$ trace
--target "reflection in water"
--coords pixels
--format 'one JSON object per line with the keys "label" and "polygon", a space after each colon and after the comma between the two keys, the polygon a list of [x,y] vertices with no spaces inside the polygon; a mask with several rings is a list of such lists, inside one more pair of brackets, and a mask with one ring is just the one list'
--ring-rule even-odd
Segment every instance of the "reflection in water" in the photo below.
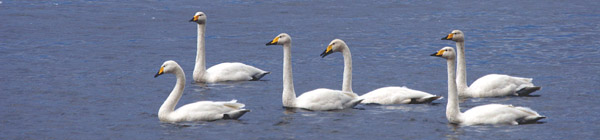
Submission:
{"label": "reflection in water", "polygon": [[454,133],[450,134],[447,134],[445,135],[446,139],[453,140],[459,140],[459,136],[464,134],[464,130],[460,129],[460,125],[456,124],[448,123],[447,126],[451,131],[452,132]]}
{"label": "reflection in water", "polygon": [[294,119],[293,114],[295,114],[296,109],[294,108],[283,107],[284,109],[283,114],[285,114],[281,117],[279,118],[282,119],[278,122],[273,125],[275,126],[283,126],[287,125]]}

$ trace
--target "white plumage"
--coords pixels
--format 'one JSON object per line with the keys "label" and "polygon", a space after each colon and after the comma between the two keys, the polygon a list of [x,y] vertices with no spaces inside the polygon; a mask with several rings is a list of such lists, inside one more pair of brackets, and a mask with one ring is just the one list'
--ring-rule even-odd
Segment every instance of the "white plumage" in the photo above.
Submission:
{"label": "white plumage", "polygon": [[200,101],[182,106],[176,110],[174,110],[177,104],[183,93],[185,85],[185,75],[182,69],[175,61],[170,60],[165,62],[164,62],[159,71],[155,76],[156,77],[165,73],[171,73],[175,74],[177,78],[177,82],[174,88],[160,108],[158,114],[159,119],[164,122],[171,122],[194,121],[209,121],[221,119],[237,119],[250,110],[244,109],[242,108],[246,105],[237,102],[236,100],[226,101]]}
{"label": "white plumage", "polygon": [[311,110],[336,110],[348,108],[351,108],[357,104],[355,100],[357,96],[353,95],[353,93],[345,92],[338,90],[334,90],[321,88],[306,92],[296,98],[296,107]]}
{"label": "white plumage", "polygon": [[466,79],[466,62],[464,44],[464,35],[462,31],[458,30],[453,30],[450,34],[441,40],[452,40],[456,42],[457,54],[457,66],[458,64],[457,73],[457,83],[459,95],[465,97],[493,97],[514,95],[519,96],[527,96],[531,93],[541,89],[541,87],[534,86],[532,82],[532,78],[528,78],[516,77],[507,75],[499,74],[490,74],[482,77],[478,79],[469,86],[467,86]]}
{"label": "white plumage", "polygon": [[291,37],[285,33],[281,33],[271,41],[265,45],[283,45],[284,50],[283,75],[283,83],[282,102],[284,107],[301,108],[311,110],[334,110],[351,108],[357,105],[362,100],[357,98],[356,94],[350,92],[346,92],[338,90],[334,90],[321,88],[306,92],[301,95],[297,97],[294,90],[291,59]]}
{"label": "white plumage", "polygon": [[462,113],[463,120],[462,124],[465,125],[491,124],[504,124],[517,125],[520,123],[527,123],[530,121],[542,119],[542,116],[537,113],[529,108],[525,107],[516,107],[511,105],[497,104],[486,104],[488,105],[483,105],[472,108]]}
{"label": "white plumage", "polygon": [[463,92],[464,96],[471,97],[491,97],[512,95],[518,96],[517,91],[529,87],[534,87],[532,82],[532,78],[524,78],[511,76],[507,75],[497,74],[489,74],[480,78],[475,81],[467,88]]}
{"label": "white plumage", "polygon": [[268,74],[268,72],[266,72],[252,66],[237,62],[227,62],[225,63],[221,63],[213,66],[206,70],[206,73],[204,74],[204,78],[206,82],[211,83],[225,81],[245,81],[256,80],[260,79],[263,75],[260,74]]}
{"label": "white plumage", "polygon": [[447,59],[448,83],[448,101],[446,111],[446,116],[450,123],[466,125],[491,124],[506,124],[515,125],[525,123],[532,123],[544,118],[545,117],[530,109],[525,107],[516,107],[511,105],[493,104],[484,105],[475,107],[462,113],[460,112],[457,89],[455,77],[456,76],[455,65],[455,53],[453,47],[445,47],[436,53],[431,55],[441,57]]}
{"label": "white plumage", "polygon": [[401,87],[394,86],[390,87],[383,87],[372,91],[365,94],[360,97],[364,99],[361,103],[367,104],[371,103],[380,104],[398,104],[421,103],[427,103],[441,98],[443,97],[434,95],[421,91],[410,89],[406,87]]}
{"label": "white plumage", "polygon": [[196,62],[193,74],[193,78],[195,82],[199,82],[212,83],[228,81],[243,81],[258,80],[271,72],[264,71],[255,67],[238,62],[233,62],[221,63],[213,66],[206,70],[205,53],[205,38],[204,40],[206,25],[206,15],[202,12],[197,12],[194,17],[194,18],[189,21],[198,23],[197,50]]}

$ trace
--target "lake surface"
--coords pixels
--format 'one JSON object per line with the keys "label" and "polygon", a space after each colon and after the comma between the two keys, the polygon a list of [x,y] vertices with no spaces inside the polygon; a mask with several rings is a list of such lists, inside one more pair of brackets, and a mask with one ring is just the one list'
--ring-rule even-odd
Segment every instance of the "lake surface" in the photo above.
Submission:
{"label": "lake surface", "polygon": [[[220,1],[104,1],[91,0],[57,1],[24,1],[0,0],[0,59],[4,63],[0,68],[0,139],[597,139],[600,135],[600,38],[600,3],[596,1],[487,1],[483,2],[463,1],[330,1],[286,1],[254,2],[230,0]],[[544,88],[534,93],[537,97],[472,98],[461,103],[462,110],[489,103],[510,104],[529,107],[548,117],[539,124],[512,126],[501,125],[465,126],[450,125],[445,117],[446,98],[430,104],[378,106],[374,105],[359,105],[356,110],[324,111],[285,110],[281,104],[283,55],[281,46],[263,45],[284,31],[293,37],[292,55],[295,89],[298,94],[317,88],[341,89],[343,65],[342,55],[338,52],[322,59],[318,56],[334,38],[343,39],[350,46],[353,57],[353,90],[360,95],[382,86],[403,86],[447,97],[446,62],[428,55],[445,46],[455,46],[454,42],[439,40],[456,28],[465,32],[469,83],[486,74],[495,73],[534,78],[534,83]],[[235,98],[252,110],[239,120],[227,120],[170,124],[160,122],[157,117],[158,109],[175,84],[175,76],[169,75],[152,78],[165,60],[176,60],[186,72],[187,83],[180,105],[202,100],[228,101]],[[206,39],[207,67],[223,62],[238,61],[272,72],[260,81],[224,83],[203,85],[191,83],[196,50],[196,24],[188,22],[196,11],[203,11],[208,15]]]}

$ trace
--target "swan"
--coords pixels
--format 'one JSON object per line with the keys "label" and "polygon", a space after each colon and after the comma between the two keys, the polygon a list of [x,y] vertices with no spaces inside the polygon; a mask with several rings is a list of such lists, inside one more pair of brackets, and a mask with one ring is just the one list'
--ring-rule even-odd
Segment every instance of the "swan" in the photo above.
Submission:
{"label": "swan", "polygon": [[473,82],[470,86],[467,87],[466,76],[466,62],[464,44],[464,35],[462,31],[458,30],[454,30],[449,34],[441,40],[451,40],[456,42],[458,66],[457,71],[457,83],[459,95],[465,97],[493,97],[513,95],[520,96],[527,96],[531,93],[541,89],[542,88],[538,86],[534,86],[532,82],[533,78],[525,78],[512,76],[501,74],[489,74],[482,77]]}
{"label": "swan", "polygon": [[[372,91],[362,95],[358,98],[365,99],[360,103],[367,104],[397,104],[420,103],[428,103],[434,100],[441,98],[441,96],[437,96],[424,92],[407,88],[408,87],[404,87],[391,86],[389,87],[383,87]],[[352,90],[352,59],[350,50],[346,43],[343,40],[337,39],[332,40],[327,47],[320,56],[323,58],[335,52],[339,52],[342,53],[344,60],[344,67],[343,78],[342,91],[351,93],[355,93]]]}
{"label": "swan", "polygon": [[283,45],[284,54],[283,71],[283,85],[282,102],[284,107],[297,108],[322,111],[325,110],[337,110],[342,109],[351,108],[355,106],[360,103],[361,99],[358,99],[356,94],[349,92],[345,92],[338,90],[333,90],[329,89],[321,88],[306,92],[301,95],[297,97],[294,90],[291,59],[291,38],[287,33],[282,33],[277,36],[271,41],[270,41],[265,45]]}
{"label": "swan", "polygon": [[498,104],[488,104],[474,107],[462,113],[460,112],[458,95],[455,77],[455,57],[456,57],[454,49],[451,47],[445,47],[435,53],[430,55],[440,57],[447,59],[448,87],[448,100],[446,110],[446,117],[450,123],[456,124],[467,125],[490,124],[506,124],[515,125],[527,123],[534,123],[541,119],[547,118],[540,115],[535,111],[529,108],[517,106]]}
{"label": "swan", "polygon": [[155,78],[165,73],[170,73],[174,74],[177,78],[176,84],[174,88],[165,101],[161,106],[158,112],[158,117],[160,121],[167,122],[197,121],[209,121],[221,119],[237,119],[243,115],[251,110],[244,109],[242,108],[246,105],[239,103],[235,100],[227,101],[200,101],[193,103],[187,104],[178,108],[177,110],[174,110],[176,105],[181,97],[185,86],[185,76],[184,72],[180,66],[174,61],[170,60],[164,62],[156,75],[154,76]]}
{"label": "swan", "polygon": [[206,25],[206,15],[202,12],[197,12],[194,16],[190,21],[197,23],[198,34],[197,37],[197,52],[196,61],[193,73],[193,78],[195,82],[212,83],[228,81],[253,81],[258,80],[270,72],[259,69],[255,67],[238,62],[231,62],[221,63],[213,66],[206,70],[205,53],[205,38],[204,40]]}

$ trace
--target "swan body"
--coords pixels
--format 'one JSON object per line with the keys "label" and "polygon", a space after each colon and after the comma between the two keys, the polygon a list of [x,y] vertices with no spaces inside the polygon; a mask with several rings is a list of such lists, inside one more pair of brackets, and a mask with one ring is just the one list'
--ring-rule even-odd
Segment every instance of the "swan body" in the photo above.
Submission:
{"label": "swan body", "polygon": [[509,105],[497,104],[491,104],[478,106],[468,110],[463,113],[460,112],[456,82],[455,78],[456,74],[454,62],[456,56],[453,47],[445,47],[431,55],[447,59],[448,71],[448,101],[446,109],[446,117],[450,123],[465,125],[494,124],[502,124],[515,125],[527,123],[533,123],[546,117],[540,115],[535,111],[528,108]]}
{"label": "swan body", "polygon": [[205,79],[205,81],[211,83],[223,81],[249,81],[258,80],[268,73],[252,66],[237,62],[227,62],[225,63],[221,63],[213,66],[206,70],[206,72],[201,79]]}
{"label": "swan body", "polygon": [[338,110],[342,109],[351,108],[358,104],[359,100],[356,100],[357,96],[353,93],[340,91],[341,90],[335,90],[323,88],[317,88],[319,89],[312,90],[304,93],[296,98],[295,103],[295,107],[300,108],[311,110]]}
{"label": "swan body", "polygon": [[194,22],[198,24],[197,49],[196,63],[193,74],[193,78],[195,82],[199,82],[212,83],[230,81],[247,81],[258,80],[270,72],[262,70],[252,66],[237,62],[231,62],[218,64],[206,70],[205,53],[205,38],[204,40],[206,25],[206,15],[202,12],[197,12],[190,22]]}
{"label": "swan body", "polygon": [[283,79],[283,83],[282,102],[284,107],[299,108],[311,110],[316,110],[320,111],[325,110],[335,110],[351,108],[359,104],[362,99],[356,98],[359,97],[355,94],[350,92],[344,92],[344,91],[321,88],[306,92],[301,95],[297,97],[294,90],[293,81],[291,59],[291,37],[285,33],[281,33],[271,41],[270,41],[265,45],[283,45],[284,50]]}
{"label": "swan body", "polygon": [[[360,103],[367,104],[398,104],[421,103],[428,103],[434,100],[441,98],[441,96],[437,96],[424,92],[403,87],[384,87],[372,91],[365,94],[359,97],[361,99],[365,99]],[[324,57],[335,52],[339,52],[342,53],[344,60],[344,69],[343,78],[342,91],[355,94],[357,96],[352,90],[352,61],[350,49],[344,41],[339,39],[334,39],[326,49],[321,55],[321,57]]]}
{"label": "swan body", "polygon": [[175,74],[177,78],[177,82],[173,90],[169,95],[165,102],[161,106],[158,113],[159,120],[165,122],[199,121],[209,121],[221,119],[237,119],[243,115],[251,110],[243,109],[245,105],[237,102],[236,100],[226,101],[200,101],[193,103],[187,104],[175,110],[175,107],[182,95],[185,84],[185,75],[182,69],[175,61],[170,60],[165,62],[164,62],[159,71],[154,77],[157,77],[165,73],[170,73]]}
{"label": "swan body", "polygon": [[425,103],[429,103],[435,100],[442,98],[443,97],[434,95],[421,91],[411,89],[406,87],[391,86],[389,87],[383,87],[369,92],[361,96],[364,100],[360,103],[369,104],[410,104]]}
{"label": "swan body", "polygon": [[457,83],[459,95],[465,97],[494,97],[514,95],[517,96],[527,96],[531,93],[541,89],[541,87],[534,86],[532,82],[532,78],[525,78],[506,75],[500,74],[490,74],[482,77],[478,79],[469,86],[467,86],[466,79],[466,62],[464,44],[464,35],[462,31],[458,30],[454,30],[449,34],[441,40],[451,40],[456,42],[457,54],[457,66],[458,64],[457,72]]}

